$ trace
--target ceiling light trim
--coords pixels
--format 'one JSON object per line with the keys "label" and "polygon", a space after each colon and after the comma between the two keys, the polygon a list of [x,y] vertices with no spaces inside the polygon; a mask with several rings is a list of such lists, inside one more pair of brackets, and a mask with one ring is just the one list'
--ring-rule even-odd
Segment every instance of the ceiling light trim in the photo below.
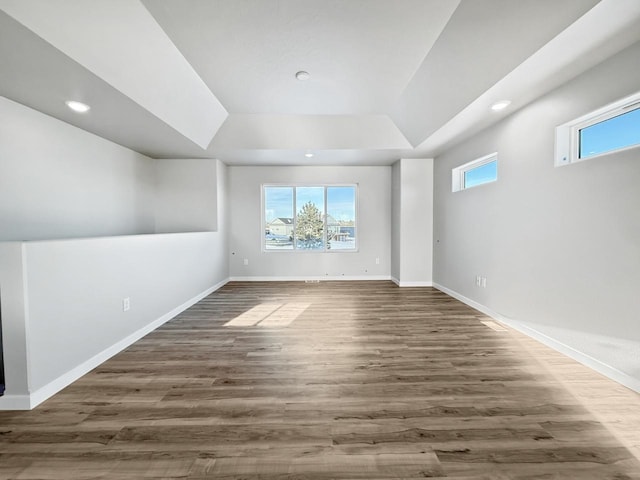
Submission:
{"label": "ceiling light trim", "polygon": [[82,102],[73,100],[69,100],[64,103],[66,104],[68,108],[77,113],[87,113],[91,108],[90,106]]}
{"label": "ceiling light trim", "polygon": [[501,111],[507,108],[512,102],[509,100],[502,100],[492,104],[490,108],[491,108],[492,111],[497,112]]}
{"label": "ceiling light trim", "polygon": [[307,71],[301,70],[297,72],[296,71],[295,78],[299,81],[306,81],[310,79],[310,75]]}

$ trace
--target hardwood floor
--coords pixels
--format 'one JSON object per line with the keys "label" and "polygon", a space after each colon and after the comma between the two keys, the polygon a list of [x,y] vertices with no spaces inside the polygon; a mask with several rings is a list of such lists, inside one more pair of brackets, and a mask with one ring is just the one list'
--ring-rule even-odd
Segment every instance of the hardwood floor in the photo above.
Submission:
{"label": "hardwood floor", "polygon": [[480,313],[432,288],[399,288],[390,282],[230,283],[30,412],[0,412],[0,479],[74,479],[78,478],[353,479],[439,478],[472,480],[541,479],[640,479],[640,396],[509,329],[501,329]]}

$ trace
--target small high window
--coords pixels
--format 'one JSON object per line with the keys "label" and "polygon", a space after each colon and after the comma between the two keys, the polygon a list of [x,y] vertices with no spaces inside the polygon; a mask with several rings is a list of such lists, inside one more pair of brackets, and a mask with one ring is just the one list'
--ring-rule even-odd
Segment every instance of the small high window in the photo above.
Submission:
{"label": "small high window", "polygon": [[556,150],[555,165],[560,166],[640,146],[640,92],[583,116],[556,128]]}
{"label": "small high window", "polygon": [[498,160],[497,153],[493,153],[477,159],[460,166],[452,169],[452,191],[455,192],[467,189],[473,187],[493,182],[497,180],[497,166]]}

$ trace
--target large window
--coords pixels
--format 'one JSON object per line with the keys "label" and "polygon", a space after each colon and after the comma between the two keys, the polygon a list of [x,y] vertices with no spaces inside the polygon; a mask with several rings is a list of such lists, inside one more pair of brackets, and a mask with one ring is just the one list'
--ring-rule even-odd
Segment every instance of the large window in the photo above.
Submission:
{"label": "large window", "polygon": [[497,153],[493,153],[477,159],[460,166],[452,169],[452,191],[455,192],[488,183],[493,182],[497,180],[497,167],[498,162]]}
{"label": "large window", "polygon": [[299,186],[263,185],[263,192],[263,247],[265,251],[354,251],[357,247],[356,223],[357,185],[319,185]]}
{"label": "large window", "polygon": [[602,156],[623,150],[640,146],[640,92],[590,113],[556,128],[556,154],[555,165],[560,166],[583,160]]}

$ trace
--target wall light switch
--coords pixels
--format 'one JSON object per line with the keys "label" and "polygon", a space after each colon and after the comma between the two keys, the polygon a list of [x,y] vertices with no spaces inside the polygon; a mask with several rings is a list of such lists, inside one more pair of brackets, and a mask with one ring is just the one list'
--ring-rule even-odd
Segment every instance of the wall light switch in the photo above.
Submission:
{"label": "wall light switch", "polygon": [[129,310],[130,310],[130,299],[131,298],[127,297],[122,300],[122,307],[125,312]]}

